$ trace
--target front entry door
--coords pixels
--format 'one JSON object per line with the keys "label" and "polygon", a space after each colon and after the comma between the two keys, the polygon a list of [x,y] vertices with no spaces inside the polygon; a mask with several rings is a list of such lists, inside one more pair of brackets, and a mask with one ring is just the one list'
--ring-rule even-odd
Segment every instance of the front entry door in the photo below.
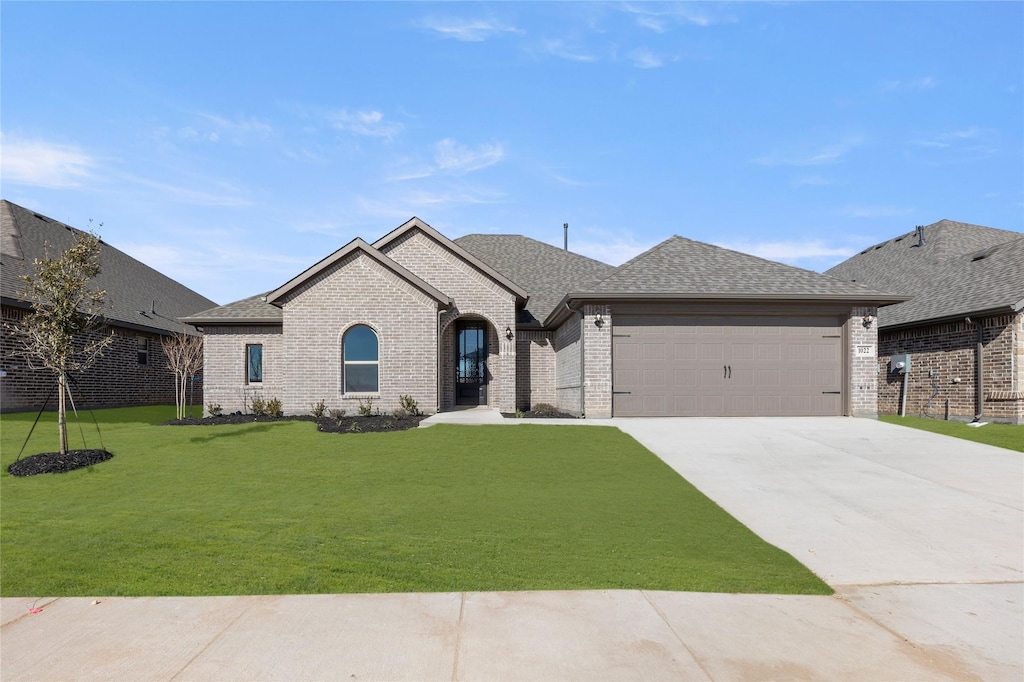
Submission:
{"label": "front entry door", "polygon": [[456,374],[455,391],[456,405],[487,405],[487,336],[486,323],[481,321],[461,321],[456,323],[456,349],[455,368]]}

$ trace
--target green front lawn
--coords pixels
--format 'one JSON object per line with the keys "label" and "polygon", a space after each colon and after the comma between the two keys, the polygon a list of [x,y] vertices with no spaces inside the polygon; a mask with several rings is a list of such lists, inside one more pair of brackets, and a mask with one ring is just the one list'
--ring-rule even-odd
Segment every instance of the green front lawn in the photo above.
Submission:
{"label": "green front lawn", "polygon": [[980,427],[970,427],[965,423],[916,417],[882,416],[878,419],[884,422],[906,426],[1013,450],[1024,452],[1024,426],[995,423],[990,423]]}
{"label": "green front lawn", "polygon": [[[116,457],[89,469],[19,478],[7,474],[35,415],[3,415],[1,434],[3,472],[0,478],[0,589],[3,596],[186,595],[448,591],[618,589],[830,594],[830,588],[789,555],[762,541],[630,437],[611,427],[514,425],[504,426],[438,426],[395,433],[322,434],[308,421],[168,428],[157,423],[173,416],[172,407],[100,411],[104,444]],[[56,440],[53,415],[46,415],[25,454],[51,450]],[[95,429],[86,428],[90,448],[95,446]]]}

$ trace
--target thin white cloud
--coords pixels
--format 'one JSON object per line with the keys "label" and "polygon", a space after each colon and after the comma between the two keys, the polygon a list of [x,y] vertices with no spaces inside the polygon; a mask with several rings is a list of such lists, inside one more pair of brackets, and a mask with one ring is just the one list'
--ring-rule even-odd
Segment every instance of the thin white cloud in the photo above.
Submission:
{"label": "thin white cloud", "polygon": [[838,163],[850,152],[864,144],[864,138],[859,136],[849,136],[839,141],[805,151],[779,153],[758,157],[752,160],[755,164],[767,166],[811,166]]}
{"label": "thin white cloud", "polygon": [[791,186],[795,187],[812,186],[824,186],[834,184],[831,180],[818,175],[809,175],[796,178],[790,182]]}
{"label": "thin white cloud", "polygon": [[633,15],[638,26],[664,34],[672,24],[706,27],[716,24],[736,22],[736,16],[722,11],[723,5],[717,4],[704,4],[692,2],[635,4],[627,3],[622,6],[623,10]]}
{"label": "thin white cloud", "polygon": [[981,137],[984,132],[980,127],[974,126],[968,128],[941,133],[932,138],[915,141],[914,144],[926,147],[949,147],[959,142],[975,139]]}
{"label": "thin white cloud", "polygon": [[656,245],[655,241],[639,241],[631,231],[617,232],[597,227],[583,228],[577,231],[570,225],[568,239],[569,249],[574,252],[611,265],[617,266],[646,251]]}
{"label": "thin white cloud", "polygon": [[635,67],[645,69],[661,68],[665,62],[663,58],[657,55],[648,48],[636,48],[628,53],[628,57]]}
{"label": "thin white cloud", "polygon": [[402,130],[402,125],[396,122],[386,121],[382,113],[375,110],[353,110],[343,109],[328,114],[328,118],[334,128],[362,136],[378,137],[390,140]]}
{"label": "thin white cloud", "polygon": [[924,77],[911,80],[889,80],[881,83],[880,88],[883,92],[898,92],[903,91],[916,92],[931,90],[938,86],[938,82],[931,76]]}
{"label": "thin white cloud", "polygon": [[[206,206],[229,207],[244,207],[252,205],[252,201],[244,197],[239,189],[227,183],[219,182],[201,181],[205,189],[199,189],[157,181],[131,175],[124,175],[123,180],[157,191],[160,199],[177,203]],[[222,190],[218,192],[209,191],[205,188],[213,188]]]}
{"label": "thin white cloud", "polygon": [[857,251],[850,247],[831,245],[821,240],[777,241],[767,241],[761,242],[740,240],[729,242],[713,242],[718,246],[767,259],[789,263],[794,263],[802,261],[827,258],[846,258],[852,256]]}
{"label": "thin white cloud", "polygon": [[77,187],[90,178],[99,163],[77,146],[54,143],[39,139],[21,138],[0,132],[0,175],[5,183],[19,184],[52,188],[66,188]]}
{"label": "thin white cloud", "polygon": [[516,27],[494,19],[439,18],[429,17],[420,20],[418,24],[420,28],[434,32],[444,38],[453,39],[465,42],[481,42],[505,34],[522,32]]}
{"label": "thin white cloud", "polygon": [[470,147],[460,144],[449,137],[438,142],[435,147],[435,162],[438,169],[449,172],[459,174],[473,172],[500,162],[505,156],[503,145],[499,144],[483,144],[476,147]]}
{"label": "thin white cloud", "polygon": [[254,117],[240,116],[233,119],[229,119],[215,114],[204,113],[199,115],[222,130],[240,134],[244,134],[248,135],[255,134],[268,134],[273,131],[273,127],[269,124],[262,121]]}
{"label": "thin white cloud", "polygon": [[592,63],[598,61],[597,56],[586,52],[580,49],[575,46],[569,45],[563,40],[559,39],[546,39],[541,41],[541,48],[544,53],[551,56],[572,61]]}

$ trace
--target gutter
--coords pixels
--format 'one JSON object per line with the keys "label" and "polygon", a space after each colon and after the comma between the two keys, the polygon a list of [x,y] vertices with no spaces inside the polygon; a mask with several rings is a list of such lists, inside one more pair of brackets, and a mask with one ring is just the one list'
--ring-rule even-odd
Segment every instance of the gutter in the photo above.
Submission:
{"label": "gutter", "polygon": [[969,325],[973,323],[977,329],[976,354],[976,375],[975,379],[976,389],[976,413],[972,421],[976,423],[981,421],[983,416],[984,397],[983,374],[983,361],[984,331],[980,320],[974,323],[970,317],[966,317],[965,322]]}
{"label": "gutter", "polygon": [[565,315],[563,306],[570,311],[569,302],[596,301],[604,302],[625,301],[642,303],[671,301],[682,302],[709,302],[736,303],[769,301],[792,302],[823,302],[846,303],[853,305],[864,305],[883,306],[907,301],[911,297],[894,295],[862,296],[847,294],[758,294],[749,295],[702,293],[588,293],[577,292],[567,294],[542,323],[545,328],[555,326]]}

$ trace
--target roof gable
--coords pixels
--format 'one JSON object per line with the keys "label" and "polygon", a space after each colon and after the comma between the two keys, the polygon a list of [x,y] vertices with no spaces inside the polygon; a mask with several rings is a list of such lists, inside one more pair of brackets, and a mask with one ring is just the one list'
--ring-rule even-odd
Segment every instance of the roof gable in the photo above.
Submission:
{"label": "roof gable", "polygon": [[822,274],[674,235],[660,244],[628,261],[587,291],[596,294],[658,294],[701,297],[732,298],[870,298],[884,295],[863,285],[846,282]]}
{"label": "roof gable", "polygon": [[519,285],[445,236],[417,217],[414,217],[374,243],[373,247],[380,250],[384,249],[390,244],[400,239],[413,230],[419,230],[469,264],[492,279],[524,301],[528,298],[528,292]]}
{"label": "roof gable", "polygon": [[[102,312],[109,322],[132,328],[165,332],[183,331],[181,318],[214,306],[214,302],[101,240],[99,253],[101,273],[90,282],[90,286],[106,290],[107,298]],[[49,253],[55,256],[71,246],[80,230],[5,200],[0,200],[0,291],[5,303],[24,304],[24,285],[19,276],[31,273],[32,261]]]}
{"label": "roof gable", "polygon": [[351,254],[357,252],[363,253],[428,295],[444,306],[450,305],[452,301],[450,297],[426,282],[360,238],[356,238],[340,249],[320,261],[280,287],[267,294],[266,301],[277,306],[287,295],[327,270]]}
{"label": "roof gable", "polygon": [[454,241],[481,260],[488,263],[525,288],[529,293],[530,298],[520,314],[519,323],[538,324],[548,316],[567,292],[588,286],[613,272],[615,267],[557,247],[520,235],[495,235],[474,234],[461,237]]}
{"label": "roof gable", "polygon": [[960,222],[943,220],[923,227],[923,245],[917,231],[910,232],[873,246],[830,269],[827,274],[847,280],[897,291],[912,297],[909,301],[879,311],[879,326],[884,327],[961,316],[976,312],[1004,309],[1009,310],[1019,309],[1024,298],[1024,234]]}

